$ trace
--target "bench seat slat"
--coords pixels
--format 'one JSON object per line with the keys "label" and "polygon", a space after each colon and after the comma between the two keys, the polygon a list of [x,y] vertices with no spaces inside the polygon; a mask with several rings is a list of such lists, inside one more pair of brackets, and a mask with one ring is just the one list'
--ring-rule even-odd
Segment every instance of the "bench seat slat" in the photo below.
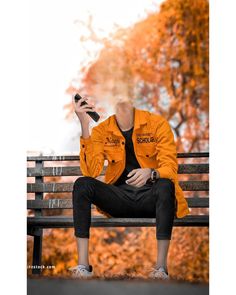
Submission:
{"label": "bench seat slat", "polygon": [[[47,200],[28,200],[27,203],[27,208],[30,209],[72,209],[73,207],[72,200],[70,199],[49,199]],[[208,208],[209,206],[209,198],[204,197],[200,198],[195,197],[193,198],[186,198],[187,201],[190,208]]]}
{"label": "bench seat slat", "polygon": [[[82,176],[82,173],[79,166],[72,166],[68,167],[44,167],[41,169],[35,167],[33,168],[27,168],[27,176],[29,177],[44,176]],[[202,173],[208,174],[209,172],[209,164],[179,164],[178,169],[178,174],[204,174]],[[107,166],[105,166],[102,172],[103,176],[107,167]]]}
{"label": "bench seat slat", "polygon": [[[116,227],[127,226],[131,227],[150,226],[155,226],[156,222],[155,218],[115,218],[97,217],[93,217],[91,223],[91,227]],[[38,217],[28,217],[27,221],[28,227],[54,228],[66,228],[73,227],[73,216],[40,216]],[[209,226],[209,215],[189,215],[182,218],[176,218],[174,221],[174,226]]]}
{"label": "bench seat slat", "polygon": [[[78,156],[74,155],[65,156],[67,155],[63,156],[29,156],[27,157],[27,161],[66,161],[79,161],[80,159],[79,154]],[[209,156],[209,152],[194,152],[192,153],[177,153],[177,157],[180,158],[208,158]]]}
{"label": "bench seat slat", "polygon": [[[28,183],[27,186],[27,191],[28,193],[41,192],[49,193],[49,192],[53,193],[66,192],[72,192],[73,188],[73,183]],[[183,190],[186,191],[208,191],[209,189],[209,182],[207,181],[180,181],[179,183]]]}

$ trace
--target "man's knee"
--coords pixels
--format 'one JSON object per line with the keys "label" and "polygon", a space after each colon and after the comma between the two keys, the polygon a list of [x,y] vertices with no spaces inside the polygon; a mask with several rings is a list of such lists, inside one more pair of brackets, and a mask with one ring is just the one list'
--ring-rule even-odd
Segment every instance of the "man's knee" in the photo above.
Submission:
{"label": "man's knee", "polygon": [[174,197],[175,195],[175,187],[174,182],[167,178],[159,178],[157,182],[155,184],[155,190],[158,194],[161,199],[161,197],[166,198],[167,196]]}
{"label": "man's knee", "polygon": [[91,189],[94,184],[94,183],[96,180],[96,179],[89,176],[83,176],[78,178],[77,178],[75,182],[74,183],[73,188],[73,192],[78,192],[78,191],[82,192],[83,190],[83,192],[89,190],[87,189]]}
{"label": "man's knee", "polygon": [[166,190],[173,190],[175,188],[174,183],[173,181],[167,178],[159,178],[157,182],[157,186],[161,189]]}

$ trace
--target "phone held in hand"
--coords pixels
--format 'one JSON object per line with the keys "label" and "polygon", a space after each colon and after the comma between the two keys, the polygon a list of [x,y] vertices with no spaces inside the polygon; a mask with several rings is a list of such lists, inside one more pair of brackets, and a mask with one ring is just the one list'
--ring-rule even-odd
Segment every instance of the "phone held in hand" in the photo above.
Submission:
{"label": "phone held in hand", "polygon": [[[98,121],[100,117],[98,113],[93,111],[90,112],[91,111],[85,112],[96,122]],[[81,99],[83,98],[77,93],[74,97],[74,99],[76,103]],[[83,101],[81,104],[82,106],[87,104],[87,102]]]}

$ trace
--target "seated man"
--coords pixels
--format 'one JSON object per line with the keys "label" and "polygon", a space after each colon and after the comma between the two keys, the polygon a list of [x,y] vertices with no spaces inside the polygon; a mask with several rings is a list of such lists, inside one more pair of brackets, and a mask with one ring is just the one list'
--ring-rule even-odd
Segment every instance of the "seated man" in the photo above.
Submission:
{"label": "seated man", "polygon": [[[91,204],[95,204],[99,212],[109,217],[131,217],[156,218],[157,259],[156,265],[148,276],[152,278],[168,279],[167,257],[172,231],[174,217],[181,218],[189,213],[188,205],[177,180],[177,171],[178,167],[176,149],[173,134],[168,122],[161,116],[134,107],[131,101],[124,99],[118,100],[115,106],[115,114],[109,117],[92,129],[91,136],[89,132],[89,117],[86,111],[95,111],[94,106],[85,98],[75,103],[73,99],[74,108],[81,124],[82,132],[80,139],[81,148],[80,153],[80,165],[83,176],[75,181],[73,189],[73,210],[75,237],[77,238],[78,260],[78,265],[70,269],[75,277],[85,278],[92,277],[93,273],[92,267],[89,263],[88,250],[91,219]],[[105,175],[105,183],[95,178],[102,173],[105,159],[109,160]],[[87,100],[88,105],[81,106],[82,102]]]}

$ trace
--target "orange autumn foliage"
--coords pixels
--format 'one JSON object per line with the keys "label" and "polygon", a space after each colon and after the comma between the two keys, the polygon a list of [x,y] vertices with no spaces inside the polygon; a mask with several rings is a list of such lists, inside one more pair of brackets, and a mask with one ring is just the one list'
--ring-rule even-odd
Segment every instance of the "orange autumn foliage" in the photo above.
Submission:
{"label": "orange autumn foliage", "polygon": [[[147,279],[149,270],[156,262],[156,247],[155,228],[122,228],[91,228],[90,249],[89,248],[90,263],[93,265],[95,274],[98,278],[112,278],[117,276],[129,278],[133,277]],[[169,272],[172,278],[178,280],[183,280],[191,282],[209,282],[209,242],[208,237],[209,233],[207,228],[174,228],[168,256],[168,264]],[[51,230],[45,230],[43,242],[43,265],[55,265],[55,269],[47,269],[43,270],[43,276],[58,276],[69,277],[70,273],[66,269],[77,264],[76,244],[73,234],[73,229],[53,229]],[[28,264],[31,265],[32,253],[32,240],[28,240]]]}
{"label": "orange autumn foliage", "polygon": [[[208,120],[209,102],[208,96],[209,70],[209,4],[207,0],[167,0],[161,4],[160,11],[151,13],[143,20],[128,28],[119,28],[110,38],[99,40],[104,46],[97,59],[84,69],[82,82],[80,91],[92,97],[97,104],[106,101],[113,104],[118,96],[126,96],[131,97],[137,106],[144,106],[154,112],[162,114],[169,120],[176,135],[179,151],[194,151],[207,150],[209,136],[208,132],[209,126]],[[94,31],[90,40],[98,43],[98,38],[93,39]],[[76,89],[71,86],[67,91],[71,92]]]}

